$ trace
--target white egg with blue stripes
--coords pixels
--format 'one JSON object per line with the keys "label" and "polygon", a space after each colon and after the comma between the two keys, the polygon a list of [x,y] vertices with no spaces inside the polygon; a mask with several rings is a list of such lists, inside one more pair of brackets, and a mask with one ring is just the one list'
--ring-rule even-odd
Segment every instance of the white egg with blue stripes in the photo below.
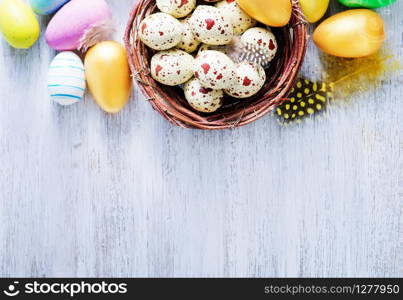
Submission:
{"label": "white egg with blue stripes", "polygon": [[48,91],[52,100],[61,105],[70,105],[79,102],[83,97],[85,92],[86,86],[84,67],[83,63],[80,57],[73,52],[67,51],[60,53],[54,58],[49,67],[48,76]]}

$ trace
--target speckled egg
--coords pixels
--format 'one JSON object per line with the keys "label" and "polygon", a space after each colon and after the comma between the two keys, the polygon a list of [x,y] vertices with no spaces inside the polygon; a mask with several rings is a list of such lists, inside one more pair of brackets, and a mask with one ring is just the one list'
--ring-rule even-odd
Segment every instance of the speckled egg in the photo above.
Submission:
{"label": "speckled egg", "polygon": [[189,18],[188,18],[181,20],[182,26],[183,24],[183,29],[184,29],[181,42],[177,45],[177,49],[178,48],[187,52],[187,53],[191,53],[197,50],[198,46],[200,45],[200,41],[197,40],[194,35],[192,31],[188,22]]}
{"label": "speckled egg", "polygon": [[237,83],[230,88],[225,90],[225,93],[235,98],[239,98],[241,99],[250,97],[258,93],[264,85],[266,80],[266,75],[264,70],[261,66],[245,62],[241,62],[243,63],[238,64],[236,69],[237,77]]}
{"label": "speckled egg", "polygon": [[236,66],[232,60],[226,55],[218,51],[211,50],[207,50],[202,52],[196,57],[194,65],[194,74],[197,79],[201,82],[202,86],[207,88],[220,89],[224,89],[229,88],[236,83]]}
{"label": "speckled egg", "polygon": [[183,27],[181,23],[176,19],[170,15],[165,13],[155,13],[145,18],[140,24],[138,30],[138,35],[141,41],[149,47],[156,50],[166,50],[175,47],[182,39],[183,31]]}
{"label": "speckled egg", "polygon": [[175,17],[176,18],[181,18],[186,16],[194,10],[196,6],[196,0],[157,0],[156,3],[157,3],[157,7],[163,12],[171,15]]}
{"label": "speckled egg", "polygon": [[238,3],[234,0],[222,0],[214,5],[224,13],[228,14],[232,21],[234,28],[234,33],[238,35],[243,33],[248,29],[256,25],[257,21],[255,20],[242,10]]}
{"label": "speckled egg", "polygon": [[151,74],[154,79],[159,82],[166,85],[171,86],[179,85],[184,83],[193,77],[193,70],[194,58],[189,54],[184,51],[177,49],[170,49],[172,50],[161,51],[154,55],[151,60]]}
{"label": "speckled egg", "polygon": [[191,107],[200,112],[209,113],[215,112],[221,107],[223,103],[224,95],[223,90],[212,89],[203,87],[197,79],[192,79],[185,84],[184,87],[185,98],[186,98]]}
{"label": "speckled egg", "polygon": [[258,27],[248,29],[241,37],[241,40],[243,43],[255,45],[266,51],[271,61],[274,58],[277,52],[278,45],[275,36],[269,29]]}
{"label": "speckled egg", "polygon": [[207,44],[214,45],[224,45],[230,43],[230,42],[234,36],[234,31],[232,22],[230,18],[227,14],[223,14],[221,10],[213,6],[201,5],[197,7],[189,21],[192,30],[196,38],[200,41]]}

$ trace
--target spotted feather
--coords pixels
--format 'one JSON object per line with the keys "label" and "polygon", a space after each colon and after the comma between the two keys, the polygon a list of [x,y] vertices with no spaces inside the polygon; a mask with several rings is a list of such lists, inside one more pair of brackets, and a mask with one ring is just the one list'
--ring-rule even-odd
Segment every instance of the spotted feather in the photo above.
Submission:
{"label": "spotted feather", "polygon": [[333,84],[328,84],[321,82],[315,82],[302,78],[300,78],[292,89],[289,96],[286,101],[282,102],[282,104],[276,108],[276,113],[282,123],[286,123],[287,124],[295,122],[299,122],[305,118],[310,117],[325,110],[328,104],[328,102],[333,96]]}

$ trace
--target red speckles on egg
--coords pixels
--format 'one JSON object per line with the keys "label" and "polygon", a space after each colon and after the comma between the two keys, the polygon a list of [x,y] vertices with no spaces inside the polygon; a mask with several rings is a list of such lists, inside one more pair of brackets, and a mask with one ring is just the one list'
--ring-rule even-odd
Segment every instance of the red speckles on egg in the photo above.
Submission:
{"label": "red speckles on egg", "polygon": [[180,6],[179,4],[178,8],[181,8],[185,5],[189,3],[189,1],[187,0],[181,0],[180,2]]}
{"label": "red speckles on egg", "polygon": [[250,86],[252,82],[246,75],[243,80],[243,81],[242,85],[245,86]]}
{"label": "red speckles on egg", "polygon": [[201,87],[199,90],[199,92],[203,94],[207,94],[213,90],[209,88],[207,88]]}
{"label": "red speckles on egg", "polygon": [[211,68],[209,64],[205,63],[201,65],[201,67],[203,70],[204,74],[207,74],[209,72],[210,68]]}
{"label": "red speckles on egg", "polygon": [[163,69],[163,67],[162,66],[158,64],[155,69],[155,72],[156,76],[159,76],[159,74]]}
{"label": "red speckles on egg", "polygon": [[141,32],[144,34],[145,31],[148,25],[146,25],[148,24],[144,22],[141,27]]}
{"label": "red speckles on egg", "polygon": [[215,21],[212,19],[206,19],[205,22],[207,26],[206,28],[207,30],[211,30],[214,26],[215,25]]}
{"label": "red speckles on egg", "polygon": [[269,45],[269,49],[272,50],[274,50],[276,47],[272,39],[270,39]]}

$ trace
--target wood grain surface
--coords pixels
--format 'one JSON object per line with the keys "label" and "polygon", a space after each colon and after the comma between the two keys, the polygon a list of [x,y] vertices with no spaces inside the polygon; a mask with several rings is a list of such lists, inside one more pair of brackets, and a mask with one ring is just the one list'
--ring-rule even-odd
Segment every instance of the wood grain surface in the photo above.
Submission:
{"label": "wood grain surface", "polygon": [[[111,116],[102,112],[88,94],[82,103],[65,108],[49,102],[46,89],[47,66],[55,54],[46,44],[43,36],[31,50],[14,50],[1,40],[0,49],[0,276],[95,276],[120,277],[124,276],[165,277],[177,276],[286,277],[362,276],[377,277],[403,276],[403,75],[401,71],[383,82],[382,86],[357,97],[348,105],[332,107],[324,118],[289,127],[280,126],[273,117],[268,116],[249,126],[240,129],[215,132],[192,131],[173,127],[156,114],[135,87],[129,105],[119,114]],[[399,59],[403,59],[403,2],[399,1],[392,6],[379,10],[386,20],[388,35],[387,45]],[[109,0],[117,26],[116,39],[120,41],[133,0]],[[313,77],[321,75],[318,52],[311,44],[302,73]],[[331,12],[339,11],[341,7],[333,0]],[[41,18],[42,32],[50,18]]]}

